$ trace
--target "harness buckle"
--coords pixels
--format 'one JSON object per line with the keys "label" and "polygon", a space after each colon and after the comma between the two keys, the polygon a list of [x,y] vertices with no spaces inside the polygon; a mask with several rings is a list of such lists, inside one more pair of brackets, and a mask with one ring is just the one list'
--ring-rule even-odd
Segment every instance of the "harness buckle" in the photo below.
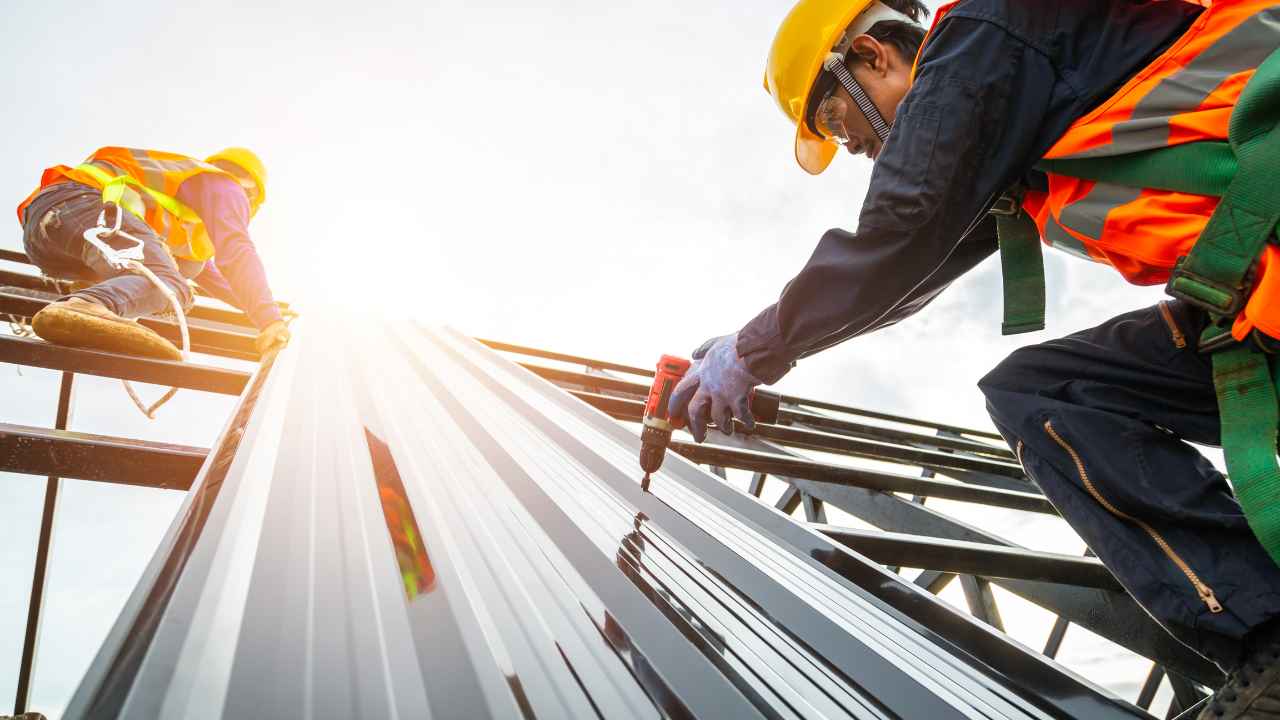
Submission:
{"label": "harness buckle", "polygon": [[1017,216],[1022,212],[1021,203],[1021,199],[1012,193],[1006,192],[999,197],[988,211],[988,214],[999,216]]}
{"label": "harness buckle", "polygon": [[1186,267],[1187,256],[1182,256],[1177,261],[1165,289],[1167,294],[1208,312],[1212,317],[1234,317],[1243,309],[1248,299],[1246,285],[1234,286],[1219,282],[1199,274],[1189,271]]}

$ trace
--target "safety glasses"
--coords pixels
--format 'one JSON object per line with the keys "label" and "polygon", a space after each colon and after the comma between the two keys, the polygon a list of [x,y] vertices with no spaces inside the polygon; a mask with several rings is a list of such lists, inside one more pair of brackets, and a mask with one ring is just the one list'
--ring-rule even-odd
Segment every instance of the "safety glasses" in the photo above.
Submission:
{"label": "safety glasses", "polygon": [[[854,101],[882,143],[888,139],[890,126],[866,92],[847,69],[844,55],[840,53],[829,53],[823,64],[825,70],[831,73]],[[841,145],[847,144],[853,139],[845,124],[845,119],[849,108],[846,102],[836,95],[835,87],[818,104],[814,116],[814,125],[825,137]]]}

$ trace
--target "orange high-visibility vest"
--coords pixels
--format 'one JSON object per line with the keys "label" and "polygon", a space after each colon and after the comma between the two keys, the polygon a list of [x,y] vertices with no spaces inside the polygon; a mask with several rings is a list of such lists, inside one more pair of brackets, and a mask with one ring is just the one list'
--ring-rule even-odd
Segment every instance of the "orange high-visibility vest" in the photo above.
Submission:
{"label": "orange high-visibility vest", "polygon": [[123,191],[119,201],[120,206],[136,215],[161,237],[175,257],[202,261],[213,257],[214,250],[203,223],[197,214],[176,199],[178,187],[186,180],[200,173],[213,173],[223,175],[234,180],[234,176],[213,165],[182,155],[159,151],[117,147],[105,147],[96,151],[82,164],[74,168],[62,165],[45,169],[39,187],[18,206],[18,218],[22,221],[27,207],[41,190],[57,183],[73,181],[106,191],[112,180],[127,181],[115,192]]}
{"label": "orange high-visibility vest", "polygon": [[[1076,120],[1044,156],[1050,160],[1111,157],[1203,140],[1226,141],[1229,119],[1241,92],[1259,64],[1280,46],[1280,5],[1273,0],[1214,0],[1177,41],[1094,110]],[[1022,206],[1035,220],[1044,243],[1080,257],[1113,266],[1131,283],[1142,285],[1165,284],[1179,257],[1189,253],[1218,204],[1220,198],[1087,180],[1049,172],[1047,192],[1028,192]],[[1280,337],[1280,247],[1270,244],[1261,256],[1253,291],[1243,311],[1237,316],[1232,335],[1241,340],[1253,327],[1273,337]],[[939,9],[933,27],[957,4],[953,2]]]}

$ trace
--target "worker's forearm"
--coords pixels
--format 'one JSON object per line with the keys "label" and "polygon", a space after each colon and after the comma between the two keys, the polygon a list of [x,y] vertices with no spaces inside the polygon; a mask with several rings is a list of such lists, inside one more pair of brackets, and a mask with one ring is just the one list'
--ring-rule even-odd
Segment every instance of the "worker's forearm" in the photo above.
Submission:
{"label": "worker's forearm", "polygon": [[[868,258],[857,252],[857,239],[839,230],[826,233],[808,266],[786,287],[778,302],[767,308],[739,331],[738,350],[755,376],[774,383],[789,369],[793,361],[854,337],[894,324],[923,309],[954,281],[997,250],[993,221],[986,219],[975,229],[933,273],[904,261],[898,273],[876,273]],[[912,271],[926,275],[906,291],[901,290],[913,279]],[[831,292],[838,287],[848,291]]]}
{"label": "worker's forearm", "polygon": [[263,328],[282,318],[269,287],[265,269],[254,247],[248,242],[219,251],[216,260],[219,269],[226,278],[234,294],[238,300],[237,304],[249,317],[256,327]]}

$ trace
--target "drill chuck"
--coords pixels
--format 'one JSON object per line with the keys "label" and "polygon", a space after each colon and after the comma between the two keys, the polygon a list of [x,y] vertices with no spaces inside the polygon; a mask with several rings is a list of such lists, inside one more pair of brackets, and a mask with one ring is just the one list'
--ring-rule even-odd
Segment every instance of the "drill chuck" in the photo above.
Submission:
{"label": "drill chuck", "polygon": [[662,465],[672,434],[670,429],[665,430],[649,425],[645,425],[642,432],[641,439],[640,464],[643,471],[648,474],[656,473]]}

